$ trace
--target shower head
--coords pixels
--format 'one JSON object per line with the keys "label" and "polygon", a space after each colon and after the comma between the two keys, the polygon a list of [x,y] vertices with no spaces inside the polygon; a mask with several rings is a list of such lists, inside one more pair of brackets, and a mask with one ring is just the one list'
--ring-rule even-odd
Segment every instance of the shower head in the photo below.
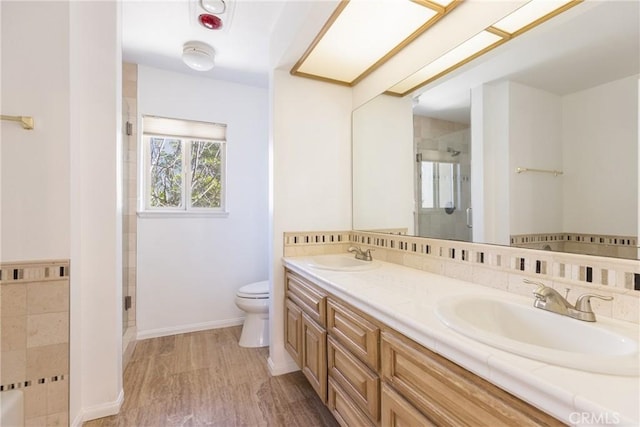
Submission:
{"label": "shower head", "polygon": [[460,151],[452,149],[454,148],[448,147],[447,150],[447,152],[451,154],[451,157],[455,157],[459,155],[462,152]]}

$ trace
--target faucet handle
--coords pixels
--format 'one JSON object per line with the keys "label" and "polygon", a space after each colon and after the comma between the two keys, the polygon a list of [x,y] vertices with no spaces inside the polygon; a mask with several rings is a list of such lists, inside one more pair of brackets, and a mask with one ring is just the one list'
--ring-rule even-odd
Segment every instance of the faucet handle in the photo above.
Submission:
{"label": "faucet handle", "polygon": [[523,281],[524,283],[529,284],[537,285],[538,287],[533,291],[533,295],[538,299],[543,299],[545,298],[544,291],[547,287],[544,283],[541,282],[528,279],[524,278]]}
{"label": "faucet handle", "polygon": [[609,296],[605,296],[594,294],[584,294],[579,296],[575,304],[575,309],[579,311],[586,312],[593,312],[591,305],[590,298],[597,298],[602,300],[609,301],[613,300],[613,297]]}

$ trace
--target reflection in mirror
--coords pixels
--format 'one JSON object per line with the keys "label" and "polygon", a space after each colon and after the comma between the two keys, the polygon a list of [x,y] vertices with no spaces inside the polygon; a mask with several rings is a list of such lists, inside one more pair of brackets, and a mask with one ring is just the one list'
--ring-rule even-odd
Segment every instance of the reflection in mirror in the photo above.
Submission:
{"label": "reflection in mirror", "polygon": [[471,225],[467,220],[470,213],[471,203],[470,170],[471,163],[470,140],[470,128],[468,119],[463,123],[420,115],[419,103],[414,109],[413,121],[414,137],[414,148],[416,155],[415,171],[416,209],[415,227],[417,236],[467,241],[471,241]]}
{"label": "reflection in mirror", "polygon": [[413,235],[625,258],[638,258],[638,166],[639,25],[640,12],[638,2],[596,1],[582,4],[402,99],[382,94],[353,112],[353,229],[406,232]]}

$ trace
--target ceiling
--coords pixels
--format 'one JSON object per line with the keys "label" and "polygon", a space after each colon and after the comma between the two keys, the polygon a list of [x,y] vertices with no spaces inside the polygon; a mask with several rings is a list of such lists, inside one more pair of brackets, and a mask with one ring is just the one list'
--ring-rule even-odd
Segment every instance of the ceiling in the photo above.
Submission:
{"label": "ceiling", "polygon": [[[268,83],[270,41],[272,33],[287,1],[245,0],[227,1],[228,9],[225,14],[223,28],[219,30],[208,30],[197,22],[197,13],[204,13],[196,0],[171,0],[167,1],[133,0],[124,0],[122,7],[122,31],[123,61],[130,62],[183,73],[257,86],[266,87]],[[181,61],[183,43],[192,40],[202,41],[214,47],[216,52],[214,69],[206,72],[193,71]],[[295,19],[287,21],[289,25],[298,25]]]}
{"label": "ceiling", "polygon": [[486,54],[447,76],[417,91],[419,103],[414,109],[414,113],[452,121],[469,123],[470,90],[485,83],[509,80],[560,95],[564,95],[628,76],[640,73],[640,1],[591,1],[581,4]]}
{"label": "ceiling", "polygon": [[[639,1],[589,0],[499,47],[416,92],[422,93],[416,113],[460,122],[469,121],[470,89],[485,83],[507,79],[562,95],[622,77],[640,73],[638,55],[640,48]],[[122,6],[122,40],[124,61],[205,77],[267,88],[269,71],[273,67],[269,52],[275,30],[298,39],[305,33],[310,39],[288,41],[295,47],[287,53],[294,61],[300,57],[326,21],[336,2],[329,0],[303,1],[281,0],[227,0],[229,7],[222,30],[208,30],[197,23],[198,0],[124,0]],[[182,45],[191,39],[206,42],[216,49],[215,67],[210,72],[193,71],[181,61]],[[304,4],[323,4],[323,13],[311,12]]]}

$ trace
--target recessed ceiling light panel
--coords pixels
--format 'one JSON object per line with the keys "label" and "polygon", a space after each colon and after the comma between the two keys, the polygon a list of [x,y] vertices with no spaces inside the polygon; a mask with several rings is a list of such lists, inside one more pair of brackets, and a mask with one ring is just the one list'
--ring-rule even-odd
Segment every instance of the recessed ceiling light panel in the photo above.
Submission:
{"label": "recessed ceiling light panel", "polygon": [[493,25],[493,27],[511,34],[515,33],[525,27],[544,17],[570,3],[577,3],[570,0],[532,0],[527,3],[502,19]]}
{"label": "recessed ceiling light panel", "polygon": [[405,1],[393,0],[352,0],[342,1],[319,35],[300,61],[294,67],[291,73],[352,85],[356,83],[379,65],[384,62],[437,21],[460,2],[442,1],[451,4],[448,9],[435,2],[424,0]]}
{"label": "recessed ceiling light panel", "polygon": [[397,94],[403,94],[436,78],[446,72],[451,71],[456,68],[471,60],[505,40],[500,36],[485,30],[464,42],[427,65],[415,73],[400,82],[389,89],[389,92]]}

